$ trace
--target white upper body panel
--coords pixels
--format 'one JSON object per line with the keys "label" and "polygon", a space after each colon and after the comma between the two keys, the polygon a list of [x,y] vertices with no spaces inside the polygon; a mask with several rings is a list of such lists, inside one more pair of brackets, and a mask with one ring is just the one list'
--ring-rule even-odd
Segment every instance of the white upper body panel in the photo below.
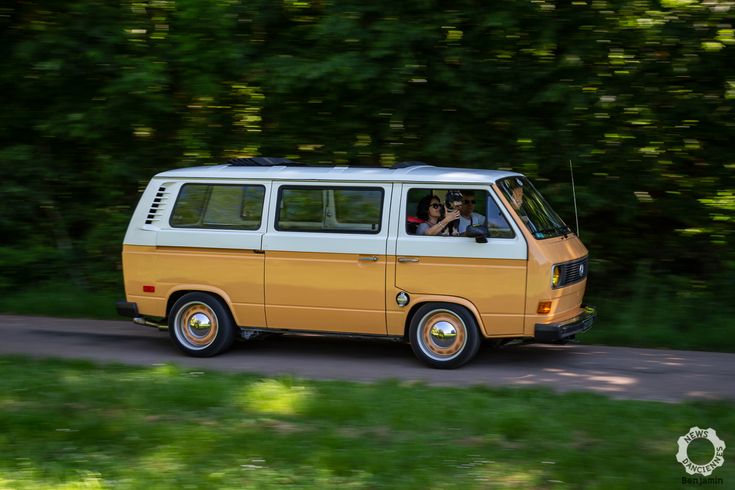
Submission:
{"label": "white upper body panel", "polygon": [[517,173],[493,170],[455,168],[420,165],[397,169],[361,167],[316,167],[294,166],[275,166],[271,167],[219,165],[176,169],[157,174],[155,179],[185,179],[189,180],[220,179],[230,180],[245,179],[251,180],[330,181],[399,183],[474,184],[490,184],[501,178],[521,175]]}
{"label": "white upper body panel", "polygon": [[[399,169],[360,167],[250,166],[217,165],[176,169],[160,173],[151,179],[139,202],[128,227],[123,244],[131,245],[166,246],[185,246],[219,248],[261,248],[268,220],[272,220],[268,204],[272,199],[270,182],[325,182],[362,184],[375,183],[389,191],[389,184],[429,184],[438,186],[457,185],[487,186],[502,178],[522,175],[517,173],[491,170],[450,168],[419,165]],[[181,186],[188,182],[196,182],[267,185],[261,229],[246,232],[231,231],[176,229],[169,224],[170,215]],[[268,245],[277,249],[282,248],[287,235],[291,236],[291,247],[298,234],[270,232],[268,238]],[[396,194],[386,193],[385,208],[398,210]],[[385,243],[388,226],[384,226],[380,236],[373,237],[372,241]],[[355,249],[354,253],[375,253],[371,245],[369,250]],[[346,236],[337,242],[346,247],[351,247]],[[403,218],[397,218],[389,222],[403,222]],[[365,244],[372,240],[353,240]]]}

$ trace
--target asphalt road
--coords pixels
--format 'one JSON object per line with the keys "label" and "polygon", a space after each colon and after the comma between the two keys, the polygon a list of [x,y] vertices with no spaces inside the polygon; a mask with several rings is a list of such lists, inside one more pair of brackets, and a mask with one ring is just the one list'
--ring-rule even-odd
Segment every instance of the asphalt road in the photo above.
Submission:
{"label": "asphalt road", "polygon": [[600,393],[616,398],[675,402],[687,399],[716,399],[735,400],[735,354],[576,345],[557,346],[543,345],[519,345],[498,349],[484,346],[473,362],[457,370],[436,370],[425,367],[415,359],[409,346],[398,343],[300,336],[287,336],[237,343],[228,353],[209,359],[191,358],[179,353],[170,341],[167,333],[123,321],[82,320],[0,315],[0,329],[3,333],[0,354],[22,354],[38,357],[80,358],[107,363],[116,362],[139,365],[170,363],[206,370],[246,372],[267,375],[292,375],[300,378],[346,380],[365,382],[387,379],[424,382],[437,385],[543,386],[558,391],[584,391]]}

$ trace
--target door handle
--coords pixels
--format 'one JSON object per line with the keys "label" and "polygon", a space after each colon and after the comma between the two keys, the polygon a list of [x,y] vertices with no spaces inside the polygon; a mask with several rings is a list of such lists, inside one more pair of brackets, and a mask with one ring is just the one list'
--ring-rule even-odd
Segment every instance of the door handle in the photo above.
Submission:
{"label": "door handle", "polygon": [[376,262],[378,261],[378,257],[374,256],[369,256],[371,257],[359,257],[358,259],[359,261],[370,262]]}
{"label": "door handle", "polygon": [[419,258],[400,257],[396,260],[401,263],[414,263],[419,262]]}

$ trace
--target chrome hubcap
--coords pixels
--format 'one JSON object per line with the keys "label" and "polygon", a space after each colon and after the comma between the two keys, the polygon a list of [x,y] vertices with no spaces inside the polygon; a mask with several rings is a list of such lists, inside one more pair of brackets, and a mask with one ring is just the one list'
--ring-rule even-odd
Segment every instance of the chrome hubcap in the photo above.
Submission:
{"label": "chrome hubcap", "polygon": [[193,302],[185,305],[179,309],[175,319],[175,333],[178,340],[189,349],[196,350],[201,350],[207,347],[213,343],[218,333],[218,323],[217,318],[213,310],[206,304],[197,302]]}
{"label": "chrome hubcap", "polygon": [[457,334],[456,328],[450,323],[446,321],[439,321],[432,326],[430,331],[431,339],[434,344],[444,348],[450,347],[456,340]]}
{"label": "chrome hubcap", "polygon": [[420,322],[418,332],[418,344],[423,353],[434,360],[443,361],[451,360],[461,354],[467,341],[467,330],[464,321],[452,311],[446,310],[434,310],[426,315]]}
{"label": "chrome hubcap", "polygon": [[204,337],[212,325],[210,319],[205,314],[201,313],[196,313],[190,317],[189,324],[192,333],[197,334]]}

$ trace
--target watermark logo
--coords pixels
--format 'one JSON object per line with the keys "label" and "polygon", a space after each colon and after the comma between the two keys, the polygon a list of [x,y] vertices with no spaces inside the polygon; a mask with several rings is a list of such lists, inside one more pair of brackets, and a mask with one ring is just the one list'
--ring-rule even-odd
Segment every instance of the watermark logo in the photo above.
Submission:
{"label": "watermark logo", "polygon": [[[677,461],[683,465],[686,472],[691,475],[698,474],[704,476],[709,476],[717,468],[721,467],[724,463],[724,451],[726,447],[725,443],[718,437],[715,430],[711,428],[704,430],[695,426],[690,429],[688,433],[678,438],[678,451],[676,455]],[[690,443],[697,439],[706,439],[714,446],[714,451],[712,459],[708,462],[704,464],[698,464],[690,460],[688,454],[688,448]]]}

